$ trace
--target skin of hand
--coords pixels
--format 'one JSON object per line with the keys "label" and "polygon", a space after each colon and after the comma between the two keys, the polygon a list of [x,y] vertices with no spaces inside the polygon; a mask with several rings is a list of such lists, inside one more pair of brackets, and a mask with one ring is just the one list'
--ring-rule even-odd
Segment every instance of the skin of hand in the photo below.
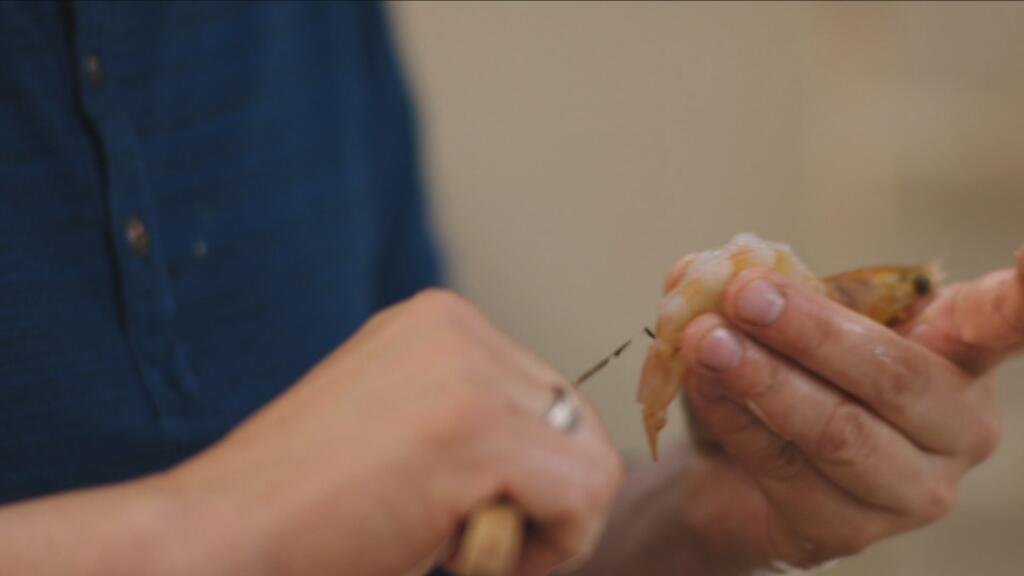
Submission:
{"label": "skin of hand", "polygon": [[683,490],[679,498],[686,537],[696,540],[706,557],[701,574],[738,574],[779,562],[803,568],[857,553],[876,541],[938,521],[953,509],[962,475],[991,455],[1001,440],[992,369],[1024,346],[1024,249],[1018,252],[1016,268],[996,271],[976,281],[943,287],[907,324],[891,330],[766,270],[748,270],[736,276],[725,293],[723,315],[700,316],[687,327],[682,346],[693,369],[685,390],[695,410],[721,441],[723,451],[696,455],[684,474]]}
{"label": "skin of hand", "polygon": [[480,311],[451,293],[433,290],[381,312],[280,397],[263,408],[211,448],[167,472],[122,485],[70,493],[0,508],[0,573],[65,574],[305,574],[411,574],[441,553],[473,509],[504,496],[522,507],[532,522],[526,541],[521,575],[540,574],[592,550],[622,475],[622,464],[589,405],[580,399],[584,412],[577,431],[567,437],[548,427],[541,417],[553,400],[553,386],[568,385],[550,366],[502,334]]}

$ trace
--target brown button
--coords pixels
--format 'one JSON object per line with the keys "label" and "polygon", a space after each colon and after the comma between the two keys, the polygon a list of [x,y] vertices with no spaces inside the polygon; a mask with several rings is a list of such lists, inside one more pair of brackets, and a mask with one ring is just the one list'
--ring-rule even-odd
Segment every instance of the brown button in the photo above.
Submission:
{"label": "brown button", "polygon": [[138,216],[131,216],[126,222],[124,230],[125,238],[129,245],[138,255],[142,256],[147,254],[150,247],[150,236],[147,228],[144,222]]}
{"label": "brown button", "polygon": [[85,57],[85,68],[89,81],[95,86],[102,84],[104,77],[103,70],[98,57],[94,52]]}

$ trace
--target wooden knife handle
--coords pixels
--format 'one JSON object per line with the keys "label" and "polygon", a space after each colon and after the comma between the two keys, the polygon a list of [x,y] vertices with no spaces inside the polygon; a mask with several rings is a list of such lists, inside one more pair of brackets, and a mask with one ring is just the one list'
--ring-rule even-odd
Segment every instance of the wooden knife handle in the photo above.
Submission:
{"label": "wooden knife handle", "polygon": [[508,502],[499,502],[482,508],[473,513],[468,522],[454,563],[456,573],[462,576],[511,576],[518,567],[522,550],[525,525],[525,516],[519,508]]}

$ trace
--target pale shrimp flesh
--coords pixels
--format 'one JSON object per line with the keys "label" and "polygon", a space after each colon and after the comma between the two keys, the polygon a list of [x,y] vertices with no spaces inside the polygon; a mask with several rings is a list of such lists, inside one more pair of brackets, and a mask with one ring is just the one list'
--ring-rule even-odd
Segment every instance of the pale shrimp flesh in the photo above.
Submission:
{"label": "pale shrimp flesh", "polygon": [[[700,314],[719,311],[725,289],[732,278],[742,270],[756,267],[770,269],[788,278],[884,324],[891,325],[906,319],[917,303],[930,294],[942,278],[936,265],[902,267],[890,266],[865,268],[820,279],[795,256],[788,245],[765,241],[752,234],[738,234],[726,245],[717,249],[690,255],[680,260],[669,275],[658,313],[653,342],[649,349],[638,388],[637,399],[643,406],[643,422],[653,460],[658,459],[658,436],[666,421],[667,410],[680,394],[686,375],[687,367],[680,351],[681,339],[686,325]],[[691,427],[703,443],[711,442],[710,435],[691,417]]]}

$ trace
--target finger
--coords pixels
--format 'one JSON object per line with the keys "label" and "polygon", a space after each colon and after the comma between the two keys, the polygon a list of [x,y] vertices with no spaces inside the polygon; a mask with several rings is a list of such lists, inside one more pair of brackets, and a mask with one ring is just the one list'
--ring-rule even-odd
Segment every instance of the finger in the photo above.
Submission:
{"label": "finger", "polygon": [[[486,498],[465,504],[467,510],[494,502],[498,498],[506,498],[528,518],[528,524],[522,554],[532,568],[542,572],[586,552],[599,523],[598,512],[604,505],[602,498],[602,478],[606,473],[590,458],[568,444],[568,440],[556,432],[536,422],[525,423],[521,421],[515,423],[507,416],[499,418],[491,416],[492,424],[505,432],[479,444],[479,449],[469,458],[485,474],[490,473],[489,487],[485,488]],[[448,563],[459,561],[457,555]]]}
{"label": "finger", "polygon": [[714,387],[695,385],[703,379],[698,373],[691,373],[691,384],[686,387],[688,398],[695,410],[719,439],[730,456],[748,470],[755,479],[775,512],[766,518],[768,534],[774,535],[771,552],[776,558],[797,566],[809,566],[834,557],[855,554],[872,542],[898,529],[901,519],[894,513],[867,505],[846,493],[816,470],[796,447],[771,431],[747,408],[714,391]]}
{"label": "finger", "polygon": [[859,399],[923,448],[944,454],[960,454],[976,434],[981,423],[974,412],[962,409],[963,392],[969,380],[958,367],[937,354],[878,323],[782,277],[762,270],[749,270],[740,274],[726,290],[724,309],[728,318],[755,339]]}
{"label": "finger", "polygon": [[748,408],[764,426],[780,438],[793,444],[824,476],[863,502],[907,515],[931,517],[936,497],[930,488],[945,472],[946,462],[924,453],[882,420],[842,393],[730,328],[720,317],[708,315],[684,334],[683,346],[702,386],[716,389],[730,399]]}
{"label": "finger", "polygon": [[976,281],[954,285],[942,290],[937,298],[915,319],[902,330],[915,340],[945,356],[972,373],[979,374],[989,369],[1007,357],[1020,352],[1024,343],[1024,247],[1018,252],[1016,269],[1005,269],[991,273]]}
{"label": "finger", "polygon": [[[611,446],[589,405],[582,403],[581,427],[571,435],[566,435],[549,427],[546,423],[529,417],[515,429],[509,427],[505,439],[507,450],[498,450],[504,475],[508,478],[504,493],[515,502],[520,503],[535,527],[527,541],[527,552],[535,547],[541,559],[550,557],[552,550],[560,553],[559,563],[589,553],[596,542],[613,499],[623,476],[622,466],[618,455]],[[532,540],[543,545],[531,546]]]}
{"label": "finger", "polygon": [[[536,538],[528,539],[524,548],[528,562],[544,564],[552,554],[532,551],[555,550],[560,561],[585,553],[593,546],[621,476],[621,463],[590,406],[580,398],[577,403],[584,414],[579,428],[570,439],[544,422],[544,413],[552,406],[554,385],[568,385],[550,366],[506,337],[480,310],[458,296],[447,292],[431,291],[418,296],[417,313],[426,314],[430,324],[445,323],[448,329],[439,331],[440,336],[453,339],[452,347],[468,355],[452,378],[471,384],[464,389],[465,417],[479,441],[467,444],[459,455],[467,464],[452,469],[477,471],[471,476],[482,480],[453,497],[460,510],[471,510],[502,497],[511,499],[528,517],[545,546],[534,546]],[[442,494],[448,485],[462,485],[466,483],[446,481],[435,481]]]}
{"label": "finger", "polygon": [[[486,396],[466,418],[473,421],[473,433],[480,441],[464,446],[459,453],[460,465],[451,467],[482,481],[447,497],[454,501],[457,510],[477,510],[498,500],[506,500],[527,519],[521,558],[532,568],[526,573],[544,573],[572,558],[589,552],[598,536],[612,498],[622,474],[620,460],[607,457],[615,451],[599,442],[605,437],[579,431],[570,437],[550,427],[536,414],[526,412],[514,404],[498,401],[486,390],[479,391]],[[441,476],[432,482],[442,494],[452,485],[466,485]],[[465,558],[461,552],[448,558],[446,566],[457,568]]]}

